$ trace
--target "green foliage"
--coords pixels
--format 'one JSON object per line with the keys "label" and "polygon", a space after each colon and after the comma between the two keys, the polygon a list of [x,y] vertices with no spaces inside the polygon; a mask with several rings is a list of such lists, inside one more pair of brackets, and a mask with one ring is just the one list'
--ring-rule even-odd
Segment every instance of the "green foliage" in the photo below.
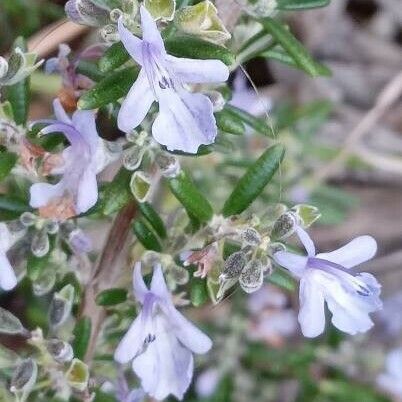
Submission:
{"label": "green foliage", "polygon": [[18,158],[16,154],[11,152],[0,152],[0,182],[6,178],[9,174],[16,163]]}
{"label": "green foliage", "polygon": [[109,74],[98,83],[91,89],[83,94],[78,102],[78,107],[81,109],[96,109],[111,103],[115,102],[126,95],[136,79],[138,75],[139,71],[138,67],[128,67],[121,70],[115,71]]}
{"label": "green foliage", "polygon": [[216,59],[220,60],[230,67],[235,61],[235,56],[226,48],[212,43],[191,35],[175,35],[167,40],[166,40],[165,44],[167,52],[173,56],[197,59]]}
{"label": "green foliage", "polygon": [[152,205],[146,202],[144,203],[139,203],[139,210],[140,210],[142,214],[158,235],[158,236],[162,238],[166,238],[167,234],[165,226],[162,219],[152,206]]}
{"label": "green foliage", "polygon": [[324,66],[314,61],[308,52],[304,47],[283,24],[272,18],[267,17],[259,20],[259,21],[263,26],[264,30],[272,36],[276,42],[282,46],[282,47],[294,61],[298,67],[313,77],[324,75],[329,75],[330,71]]}
{"label": "green foliage", "polygon": [[146,249],[155,251],[159,252],[162,251],[162,246],[159,240],[156,235],[150,227],[144,220],[139,219],[134,222],[133,226],[133,230],[138,240]]}
{"label": "green foliage", "polygon": [[88,348],[91,334],[91,319],[87,317],[83,317],[78,320],[76,324],[73,332],[74,338],[72,345],[74,352],[74,356],[79,359],[83,359],[84,358]]}
{"label": "green foliage", "polygon": [[266,123],[264,119],[256,117],[245,111],[234,106],[230,105],[226,105],[225,110],[228,114],[232,117],[233,121],[242,121],[244,125],[245,125],[253,129],[257,132],[266,136],[273,138],[274,134],[271,127]]}
{"label": "green foliage", "polygon": [[284,156],[284,147],[280,143],[267,149],[253,165],[249,167],[249,168],[245,174],[238,182],[234,190],[226,201],[222,211],[224,216],[229,216],[241,213],[252,203],[263,190],[278,169]]}
{"label": "green foliage", "polygon": [[127,290],[122,288],[114,288],[112,289],[107,289],[99,293],[96,297],[96,303],[101,306],[112,306],[125,302],[127,299]]}
{"label": "green foliage", "polygon": [[296,11],[310,9],[318,8],[327,6],[330,2],[330,0],[277,0],[277,4],[276,8],[279,10],[288,11]]}
{"label": "green foliage", "polygon": [[181,172],[178,176],[168,180],[169,187],[174,195],[187,211],[190,217],[195,218],[201,222],[207,222],[212,218],[213,210],[209,202],[201,193],[190,179],[188,175],[184,172]]}

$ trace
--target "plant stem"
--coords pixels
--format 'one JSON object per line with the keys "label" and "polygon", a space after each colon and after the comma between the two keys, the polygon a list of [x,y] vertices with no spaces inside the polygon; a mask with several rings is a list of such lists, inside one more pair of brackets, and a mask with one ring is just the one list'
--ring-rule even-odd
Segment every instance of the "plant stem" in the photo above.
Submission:
{"label": "plant stem", "polygon": [[97,338],[101,328],[102,323],[105,317],[105,309],[97,305],[95,301],[96,296],[102,289],[112,287],[118,278],[120,273],[120,267],[116,263],[125,245],[130,232],[131,221],[135,218],[137,207],[134,200],[121,210],[116,217],[109,232],[103,251],[95,268],[92,273],[90,281],[85,290],[82,309],[80,315],[81,317],[85,316],[90,318],[92,326],[90,340],[85,358],[85,362],[89,364],[94,356]]}

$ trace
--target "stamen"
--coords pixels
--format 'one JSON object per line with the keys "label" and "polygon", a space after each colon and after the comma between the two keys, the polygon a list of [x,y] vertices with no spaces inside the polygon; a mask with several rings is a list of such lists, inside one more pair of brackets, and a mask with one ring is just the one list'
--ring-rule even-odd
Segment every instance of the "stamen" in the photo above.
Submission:
{"label": "stamen", "polygon": [[318,269],[336,276],[341,282],[344,287],[347,288],[361,296],[367,297],[373,294],[372,290],[363,282],[362,282],[355,276],[346,268],[339,264],[326,260],[313,257],[309,257],[307,265],[311,268]]}

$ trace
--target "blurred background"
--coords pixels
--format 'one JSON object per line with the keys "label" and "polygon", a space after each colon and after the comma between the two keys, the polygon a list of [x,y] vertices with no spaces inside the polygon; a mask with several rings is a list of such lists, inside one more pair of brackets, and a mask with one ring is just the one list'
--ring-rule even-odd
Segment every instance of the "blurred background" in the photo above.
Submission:
{"label": "blurred background", "polygon": [[[244,66],[258,89],[258,97],[242,73],[232,77],[234,84],[242,88],[241,96],[249,96],[248,107],[261,111],[261,100],[270,106],[270,113],[275,129],[287,148],[286,173],[284,187],[285,198],[290,203],[308,202],[320,208],[323,217],[313,226],[311,234],[320,250],[333,250],[357,235],[370,234],[377,239],[380,248],[376,257],[364,267],[366,271],[374,273],[383,286],[384,310],[375,317],[377,326],[369,334],[351,339],[331,328],[323,338],[313,341],[300,340],[292,306],[297,304],[295,292],[269,290],[267,299],[260,292],[249,299],[247,307],[250,317],[247,327],[252,341],[245,351],[238,347],[243,343],[236,336],[236,328],[241,328],[233,311],[236,298],[204,313],[219,320],[230,315],[233,327],[229,337],[222,328],[220,356],[229,368],[219,372],[210,368],[202,369],[190,399],[225,401],[247,401],[252,396],[254,400],[282,402],[303,401],[375,401],[402,400],[402,354],[394,351],[402,347],[402,24],[402,0],[332,0],[330,7],[285,15],[296,35],[316,58],[331,69],[332,77],[313,79],[290,67],[260,58]],[[62,24],[64,0],[0,0],[0,54],[6,54],[15,38],[20,35],[31,39],[31,50],[39,49],[42,57],[56,56],[58,43],[66,41],[75,52],[98,40],[96,33],[85,28]],[[60,89],[60,79],[37,72],[31,77],[34,94],[30,118],[43,117],[50,112],[51,101]],[[232,19],[230,0],[217,1],[222,8],[221,17],[230,25]],[[21,308],[19,297],[1,301],[14,309]],[[255,388],[257,380],[260,391],[258,395],[248,390]],[[214,367],[213,361],[204,366]]]}

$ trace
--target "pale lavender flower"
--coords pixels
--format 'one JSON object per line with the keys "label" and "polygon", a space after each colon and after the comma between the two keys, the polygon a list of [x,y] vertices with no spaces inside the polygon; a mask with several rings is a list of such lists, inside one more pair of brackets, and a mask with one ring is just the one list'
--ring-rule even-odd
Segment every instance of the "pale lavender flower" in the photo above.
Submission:
{"label": "pale lavender flower", "polygon": [[387,356],[385,364],[385,371],[379,375],[377,379],[377,383],[379,387],[390,393],[396,397],[402,398],[402,349],[398,348],[391,351]]}
{"label": "pale lavender flower", "polygon": [[55,132],[62,132],[70,142],[70,146],[64,150],[62,156],[64,164],[50,173],[55,174],[62,174],[62,178],[57,184],[37,183],[32,185],[30,191],[30,205],[34,208],[42,208],[47,206],[51,203],[63,203],[69,211],[68,215],[74,215],[86,212],[97,202],[98,192],[96,176],[98,167],[97,153],[100,141],[95,124],[95,113],[91,111],[76,111],[71,118],[67,115],[57,98],[53,103],[56,120],[44,120],[33,123],[48,123],[49,125],[40,131],[43,135]]}
{"label": "pale lavender flower", "polygon": [[88,89],[93,85],[93,81],[84,75],[77,73],[77,68],[80,60],[94,60],[100,57],[104,51],[103,46],[98,45],[94,45],[87,48],[75,57],[70,57],[71,51],[69,46],[65,44],[60,44],[57,57],[54,57],[47,60],[45,66],[45,72],[48,74],[58,72],[62,78],[64,87],[72,89],[77,97],[81,94],[81,89]]}
{"label": "pale lavender flower", "polygon": [[135,296],[138,302],[142,304],[142,309],[115,351],[115,360],[123,364],[132,360],[133,371],[141,378],[141,385],[145,392],[155,399],[161,400],[171,394],[181,400],[190,383],[193,375],[193,353],[202,354],[206,353],[212,346],[211,340],[177,311],[173,304],[171,295],[166,285],[160,265],[155,267],[150,289],[146,287],[141,272],[141,264],[137,262],[133,275],[133,286]]}
{"label": "pale lavender flower", "polygon": [[134,35],[124,27],[121,17],[118,24],[119,34],[125,47],[132,57],[142,68],[136,81],[129,92],[120,110],[118,118],[118,127],[125,132],[130,132],[144,120],[151,106],[155,101],[159,102],[159,113],[152,127],[152,135],[157,142],[165,146],[170,150],[177,150],[189,153],[196,153],[200,145],[213,143],[217,134],[217,128],[213,112],[213,104],[207,96],[197,93],[190,93],[184,88],[184,84],[223,82],[227,80],[229,73],[227,66],[219,60],[199,60],[183,58],[177,58],[167,54],[162,38],[156,24],[147,10],[142,5],[141,10],[142,40]]}
{"label": "pale lavender flower", "polygon": [[303,334],[308,337],[316,337],[323,332],[325,325],[325,314],[324,309],[325,301],[332,314],[332,322],[339,330],[353,335],[360,332],[365,332],[373,326],[369,313],[382,309],[382,304],[379,298],[381,287],[375,278],[369,273],[360,273],[354,276],[348,269],[358,265],[373,258],[377,249],[376,241],[371,236],[363,236],[356,238],[341,248],[329,253],[316,254],[314,244],[309,235],[299,226],[296,231],[307,252],[307,256],[303,256],[284,251],[280,251],[274,254],[275,261],[280,265],[286,268],[296,277],[300,279],[300,310],[298,318]]}
{"label": "pale lavender flower", "polygon": [[12,237],[10,232],[7,227],[5,223],[0,223],[0,288],[7,291],[13,289],[17,284],[17,279],[13,269],[8,259],[6,254],[8,250],[12,245]]}
{"label": "pale lavender flower", "polygon": [[74,22],[78,24],[93,26],[100,26],[109,23],[109,11],[106,7],[102,7],[99,2],[94,1],[90,0],[68,0],[65,6],[65,11],[68,17]]}

